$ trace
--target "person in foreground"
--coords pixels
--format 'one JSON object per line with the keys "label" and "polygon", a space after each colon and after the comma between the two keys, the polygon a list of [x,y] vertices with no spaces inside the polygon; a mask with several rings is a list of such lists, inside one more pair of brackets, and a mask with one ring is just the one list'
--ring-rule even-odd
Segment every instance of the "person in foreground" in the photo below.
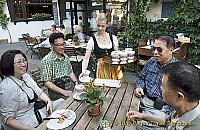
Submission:
{"label": "person in foreground", "polygon": [[118,50],[118,42],[117,37],[106,32],[105,31],[107,26],[106,21],[106,17],[104,13],[100,13],[102,14],[99,14],[96,21],[98,29],[97,33],[92,36],[88,42],[87,45],[86,49],[86,53],[82,63],[82,72],[79,77],[79,78],[83,77],[84,74],[86,69],[87,69],[92,50],[93,51],[96,57],[97,61],[97,71],[96,76],[97,78],[108,79],[122,79],[123,77],[121,66],[116,66],[118,65],[113,66],[108,63],[105,62],[104,59],[106,56],[110,56],[111,52],[115,50]]}
{"label": "person in foreground", "polygon": [[[162,82],[162,73],[161,69],[166,65],[172,62],[178,61],[173,57],[173,49],[175,42],[173,38],[169,36],[161,36],[157,38],[156,38],[154,43],[152,46],[152,51],[154,56],[148,60],[146,65],[144,67],[140,74],[140,79],[136,81],[136,87],[135,92],[134,92],[137,97],[141,97],[140,106],[140,111],[143,113],[159,115],[164,115],[170,113],[172,108],[168,106],[161,107],[163,106],[161,105],[159,106],[155,104],[158,104],[159,99],[162,99],[162,92],[161,88]],[[156,130],[156,126],[152,126],[147,124],[146,126],[137,126],[137,129],[141,129],[148,130],[153,129],[151,130]]]}
{"label": "person in foreground", "polygon": [[[73,72],[71,64],[69,58],[64,52],[65,48],[64,37],[63,33],[52,33],[49,38],[49,43],[50,41],[52,47],[52,51],[50,52],[42,59],[40,69],[41,80],[48,89],[49,96],[51,100],[56,100],[60,98],[64,98],[65,99],[71,95],[72,93],[73,87],[74,89],[74,84],[75,82],[77,84],[77,80],[75,75]],[[74,83],[73,83],[70,81],[73,81]]]}
{"label": "person in foreground", "polygon": [[178,62],[176,62],[166,65],[163,69],[163,77],[162,88],[163,100],[168,104],[172,106],[175,110],[168,117],[160,116],[153,115],[140,113],[135,111],[131,111],[127,113],[128,118],[132,121],[139,120],[145,120],[154,122],[158,124],[158,122],[164,126],[169,130],[199,130],[200,124],[200,106],[199,102],[200,98],[200,69],[199,69],[193,65],[182,61]]}
{"label": "person in foreground", "polygon": [[[63,99],[58,100],[53,103],[52,102],[46,94],[39,88],[37,84],[31,77],[27,72],[28,66],[27,59],[25,55],[19,50],[8,50],[2,55],[0,65],[0,71],[3,79],[0,85],[0,120],[4,121],[3,125],[4,129],[7,130],[17,129],[20,130],[34,130],[34,127],[38,126],[42,119],[40,119],[45,117],[59,106],[63,100]],[[46,106],[39,110],[34,108],[34,105],[37,99],[39,99],[45,102]]]}

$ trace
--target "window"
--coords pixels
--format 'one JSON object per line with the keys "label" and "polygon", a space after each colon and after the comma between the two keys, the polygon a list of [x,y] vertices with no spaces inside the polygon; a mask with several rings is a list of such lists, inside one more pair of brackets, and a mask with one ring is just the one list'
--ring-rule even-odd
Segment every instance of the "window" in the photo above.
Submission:
{"label": "window", "polygon": [[162,9],[161,18],[168,18],[171,14],[171,2],[163,2],[162,5]]}
{"label": "window", "polygon": [[52,0],[7,0],[9,12],[10,12],[11,20],[11,21],[15,21],[26,20],[26,19],[31,20],[37,19],[37,17],[41,17],[40,18],[44,16],[44,19],[42,20],[49,19],[53,18],[53,5]]}

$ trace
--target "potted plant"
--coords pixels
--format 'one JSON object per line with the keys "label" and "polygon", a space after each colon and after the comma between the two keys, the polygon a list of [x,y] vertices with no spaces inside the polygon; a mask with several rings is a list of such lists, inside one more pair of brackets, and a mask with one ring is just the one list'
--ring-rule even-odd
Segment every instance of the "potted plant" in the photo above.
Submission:
{"label": "potted plant", "polygon": [[78,45],[79,45],[78,40],[78,35],[76,33],[73,37],[73,42],[75,46]]}
{"label": "potted plant", "polygon": [[96,86],[94,85],[94,81],[90,81],[92,82],[86,83],[83,85],[85,86],[84,93],[83,92],[80,96],[81,99],[86,101],[88,109],[88,114],[91,116],[96,116],[100,114],[100,110],[103,104],[104,99],[105,97],[101,94],[102,90],[103,87]]}

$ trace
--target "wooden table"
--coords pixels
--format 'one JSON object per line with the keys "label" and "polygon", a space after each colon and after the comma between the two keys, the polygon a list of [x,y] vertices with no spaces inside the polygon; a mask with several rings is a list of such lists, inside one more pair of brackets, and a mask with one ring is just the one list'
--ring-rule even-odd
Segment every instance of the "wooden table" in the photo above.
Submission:
{"label": "wooden table", "polygon": [[[134,94],[134,85],[133,83],[129,83],[125,82],[127,83],[122,83],[122,87],[118,89],[116,88],[110,88],[106,87],[103,91],[103,93],[106,97],[106,99],[103,106],[101,110],[101,115],[94,117],[88,116],[87,107],[85,102],[81,101],[77,101],[70,97],[63,103],[59,109],[67,108],[72,110],[75,111],[76,115],[76,119],[74,123],[68,127],[63,130],[95,130],[99,129],[99,126],[101,119],[105,120],[109,120],[112,125],[112,129],[115,130],[134,130],[136,126],[129,126],[125,125],[127,121],[126,114],[128,111],[133,110],[138,110],[139,102],[139,98],[135,97]],[[47,129],[46,125],[47,121],[43,121],[38,127],[38,130],[47,130]]]}

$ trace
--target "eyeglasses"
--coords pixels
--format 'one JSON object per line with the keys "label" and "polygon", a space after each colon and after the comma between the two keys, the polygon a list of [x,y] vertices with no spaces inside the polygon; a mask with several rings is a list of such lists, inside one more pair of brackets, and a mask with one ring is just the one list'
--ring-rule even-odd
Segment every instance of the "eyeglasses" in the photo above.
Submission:
{"label": "eyeglasses", "polygon": [[27,60],[23,59],[25,60],[21,60],[14,62],[14,64],[21,65],[22,63],[26,64],[27,62]]}
{"label": "eyeglasses", "polygon": [[52,44],[58,47],[61,47],[66,46],[66,43],[62,43],[64,44]]}
{"label": "eyeglasses", "polygon": [[159,52],[157,53],[162,53],[163,49],[161,47],[157,47],[151,46],[151,50],[153,51],[157,50]]}

